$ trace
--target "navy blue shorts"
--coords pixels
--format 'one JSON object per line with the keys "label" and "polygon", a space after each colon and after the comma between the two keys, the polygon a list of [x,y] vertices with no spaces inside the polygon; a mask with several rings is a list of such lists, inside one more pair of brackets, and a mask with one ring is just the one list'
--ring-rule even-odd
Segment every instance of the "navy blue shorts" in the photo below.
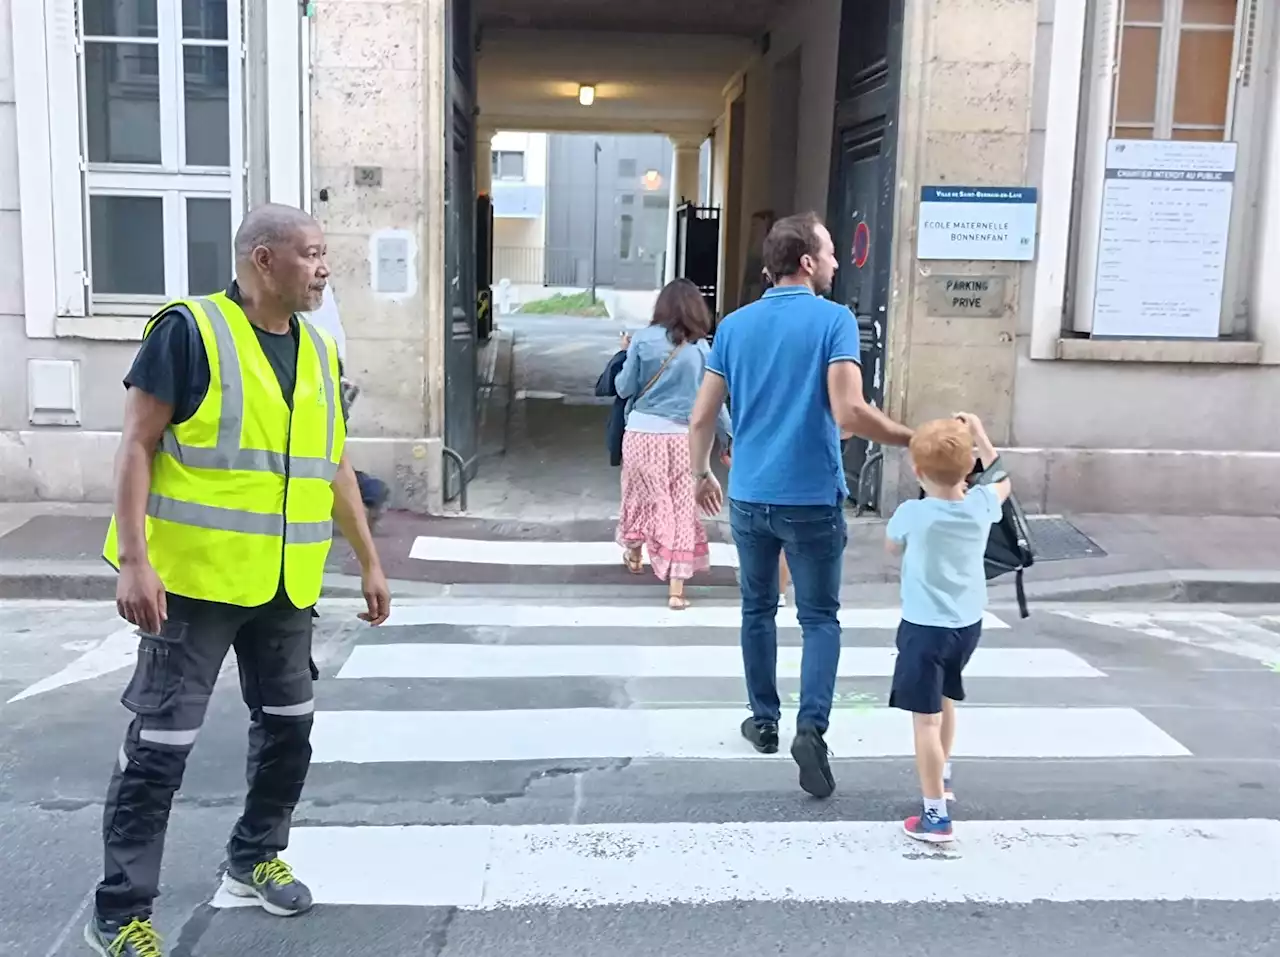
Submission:
{"label": "navy blue shorts", "polygon": [[889,701],[890,707],[921,714],[935,714],[941,712],[943,697],[956,701],[963,701],[965,697],[961,674],[977,646],[981,633],[981,622],[958,629],[918,625],[902,620],[897,633],[896,644],[898,653],[893,676]]}

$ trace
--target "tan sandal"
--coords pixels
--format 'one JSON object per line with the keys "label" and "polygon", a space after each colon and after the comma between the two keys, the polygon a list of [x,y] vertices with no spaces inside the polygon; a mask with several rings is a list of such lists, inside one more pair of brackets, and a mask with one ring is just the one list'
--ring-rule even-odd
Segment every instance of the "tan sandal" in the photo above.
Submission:
{"label": "tan sandal", "polygon": [[642,553],[638,550],[633,552],[629,551],[625,553],[623,558],[625,567],[633,574],[643,574],[643,560]]}
{"label": "tan sandal", "polygon": [[668,605],[669,609],[678,611],[687,609],[690,605],[689,600],[682,595],[680,596],[669,596]]}

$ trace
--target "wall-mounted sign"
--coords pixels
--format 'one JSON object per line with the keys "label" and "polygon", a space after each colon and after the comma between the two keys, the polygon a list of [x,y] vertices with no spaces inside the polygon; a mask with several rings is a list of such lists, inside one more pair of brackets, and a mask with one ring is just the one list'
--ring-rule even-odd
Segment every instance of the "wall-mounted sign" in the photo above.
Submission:
{"label": "wall-mounted sign", "polygon": [[924,260],[1030,261],[1034,258],[1037,220],[1037,189],[1028,187],[922,186],[917,235],[917,259]]}
{"label": "wall-mounted sign", "polygon": [[1005,308],[1006,276],[935,275],[928,278],[927,299],[928,310],[931,315],[946,317],[996,318],[1004,314]]}
{"label": "wall-mounted sign", "polygon": [[417,294],[417,242],[412,230],[384,229],[372,234],[369,241],[369,261],[374,297],[397,300]]}
{"label": "wall-mounted sign", "polygon": [[871,239],[870,231],[866,221],[862,220],[856,225],[852,253],[852,262],[854,266],[860,269],[865,266],[869,258]]}
{"label": "wall-mounted sign", "polygon": [[1238,146],[1230,142],[1112,140],[1108,142],[1091,334],[1101,337],[1186,338],[1218,338]]}

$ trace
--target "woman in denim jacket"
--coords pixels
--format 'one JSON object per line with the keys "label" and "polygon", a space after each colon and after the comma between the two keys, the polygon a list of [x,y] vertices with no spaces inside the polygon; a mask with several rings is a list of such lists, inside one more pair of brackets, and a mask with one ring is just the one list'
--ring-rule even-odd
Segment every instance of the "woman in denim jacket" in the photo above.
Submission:
{"label": "woman in denim jacket", "polygon": [[[654,575],[669,584],[669,607],[679,611],[689,606],[682,589],[686,580],[710,567],[708,540],[694,500],[694,484],[688,446],[688,420],[705,372],[711,317],[701,293],[691,281],[681,278],[665,286],[656,301],[652,323],[632,336],[624,365],[614,384],[618,395],[629,400],[622,452],[622,505],[616,540],[625,551],[625,563],[634,574],[642,573],[642,550],[647,550]],[[730,447],[731,429],[728,413],[722,408],[716,430],[723,449]]]}

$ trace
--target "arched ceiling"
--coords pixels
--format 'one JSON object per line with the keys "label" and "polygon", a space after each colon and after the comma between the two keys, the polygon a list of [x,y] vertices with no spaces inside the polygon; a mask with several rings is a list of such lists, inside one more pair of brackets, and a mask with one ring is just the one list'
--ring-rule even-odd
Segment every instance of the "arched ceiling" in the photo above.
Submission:
{"label": "arched ceiling", "polygon": [[481,28],[615,31],[631,33],[650,33],[656,30],[676,34],[725,34],[759,39],[785,3],[780,0],[475,0],[477,17]]}
{"label": "arched ceiling", "polygon": [[[654,34],[538,29],[488,29],[482,32],[477,59],[479,123],[489,130],[650,132],[704,138],[723,111],[725,87],[749,61],[758,47],[747,38],[723,35]],[[585,108],[578,101],[579,85],[595,85],[595,104]],[[577,0],[562,0],[549,6],[581,7]],[[612,7],[617,4],[595,0],[591,6]]]}

